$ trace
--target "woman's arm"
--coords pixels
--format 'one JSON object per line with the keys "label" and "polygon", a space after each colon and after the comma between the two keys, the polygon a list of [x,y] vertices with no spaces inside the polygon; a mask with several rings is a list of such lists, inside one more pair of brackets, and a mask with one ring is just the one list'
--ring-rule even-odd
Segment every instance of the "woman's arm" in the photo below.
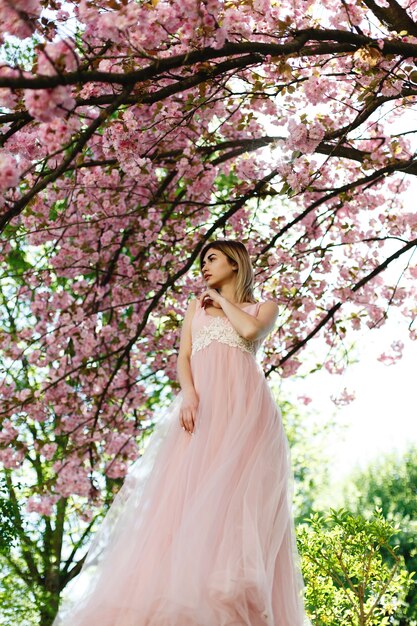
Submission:
{"label": "woman's arm", "polygon": [[252,341],[262,338],[269,334],[273,328],[278,315],[278,305],[272,300],[265,301],[259,308],[258,315],[256,318],[243,310],[229,301],[224,297],[220,295],[220,304],[225,314],[238,333],[245,339]]}
{"label": "woman's arm", "polygon": [[192,376],[190,360],[192,347],[191,328],[191,321],[195,312],[196,300],[194,299],[188,304],[181,331],[179,351],[177,361],[177,375],[183,394],[183,399],[179,414],[179,423],[188,433],[193,434],[194,430],[198,404],[199,400],[194,385]]}
{"label": "woman's arm", "polygon": [[191,330],[191,321],[195,312],[196,302],[194,298],[188,305],[184,318],[181,330],[180,341],[180,345],[177,360],[177,376],[182,390],[185,394],[195,391],[191,370],[190,360],[192,347]]}

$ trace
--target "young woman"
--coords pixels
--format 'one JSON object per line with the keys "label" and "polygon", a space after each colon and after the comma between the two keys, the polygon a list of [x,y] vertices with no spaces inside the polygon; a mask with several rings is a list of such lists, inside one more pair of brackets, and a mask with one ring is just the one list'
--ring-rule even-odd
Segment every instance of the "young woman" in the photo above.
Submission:
{"label": "young woman", "polygon": [[289,445],[282,424],[281,415],[256,357],[257,350],[274,326],[278,308],[274,301],[257,302],[253,295],[253,271],[246,247],[236,240],[217,240],[206,244],[200,255],[200,266],[207,288],[197,297],[190,300],[182,325],[177,370],[181,389],[168,408],[162,411],[144,453],[133,465],[92,543],[81,571],[68,589],[53,626],[301,626],[308,622],[304,612],[303,592],[304,588],[291,510],[292,482]]}

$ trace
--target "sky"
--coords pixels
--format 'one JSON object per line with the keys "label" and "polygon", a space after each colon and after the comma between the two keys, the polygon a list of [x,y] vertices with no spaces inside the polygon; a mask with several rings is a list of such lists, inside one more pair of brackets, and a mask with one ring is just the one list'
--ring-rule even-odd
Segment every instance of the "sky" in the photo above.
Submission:
{"label": "sky", "polygon": [[[400,457],[409,443],[417,444],[417,341],[411,341],[408,337],[406,319],[395,312],[381,329],[366,330],[357,338],[357,362],[349,366],[343,375],[330,374],[326,371],[315,372],[302,381],[290,377],[281,380],[280,386],[283,396],[298,404],[301,411],[303,406],[296,397],[304,394],[312,398],[305,419],[326,422],[331,418],[345,428],[336,429],[328,439],[325,453],[330,459],[331,481],[334,487],[347,478],[355,466],[363,468],[372,460],[376,460],[385,452],[396,452]],[[391,342],[397,338],[404,342],[403,358],[389,366],[376,360],[382,351],[388,351]],[[338,396],[344,387],[355,392],[355,399],[348,405],[339,408],[331,401],[330,396]]]}

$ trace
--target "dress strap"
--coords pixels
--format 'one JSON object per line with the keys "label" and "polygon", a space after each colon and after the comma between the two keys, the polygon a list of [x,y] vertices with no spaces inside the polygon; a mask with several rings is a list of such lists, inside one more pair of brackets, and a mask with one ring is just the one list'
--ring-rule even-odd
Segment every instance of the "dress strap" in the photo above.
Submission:
{"label": "dress strap", "polygon": [[197,316],[202,310],[202,307],[199,300],[196,297],[195,300],[196,304],[195,308],[193,318]]}
{"label": "dress strap", "polygon": [[262,301],[260,301],[256,303],[255,310],[255,315],[257,318],[261,304],[265,303]]}

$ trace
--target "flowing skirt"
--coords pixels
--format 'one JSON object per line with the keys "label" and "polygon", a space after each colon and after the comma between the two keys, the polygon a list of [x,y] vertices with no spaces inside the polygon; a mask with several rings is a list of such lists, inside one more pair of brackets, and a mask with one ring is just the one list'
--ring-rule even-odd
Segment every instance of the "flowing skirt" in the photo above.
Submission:
{"label": "flowing skirt", "polygon": [[61,606],[53,626],[302,626],[309,623],[304,612],[303,594],[304,588],[292,514],[293,481],[289,446],[282,424],[281,415],[260,366],[251,354],[214,341],[208,348],[195,353],[191,359],[194,384],[199,397],[194,434],[190,435],[180,427],[179,414],[184,392],[179,392],[168,406],[159,412],[156,428],[148,440],[144,454],[133,463],[123,485],[93,539],[81,572],[64,591]]}

